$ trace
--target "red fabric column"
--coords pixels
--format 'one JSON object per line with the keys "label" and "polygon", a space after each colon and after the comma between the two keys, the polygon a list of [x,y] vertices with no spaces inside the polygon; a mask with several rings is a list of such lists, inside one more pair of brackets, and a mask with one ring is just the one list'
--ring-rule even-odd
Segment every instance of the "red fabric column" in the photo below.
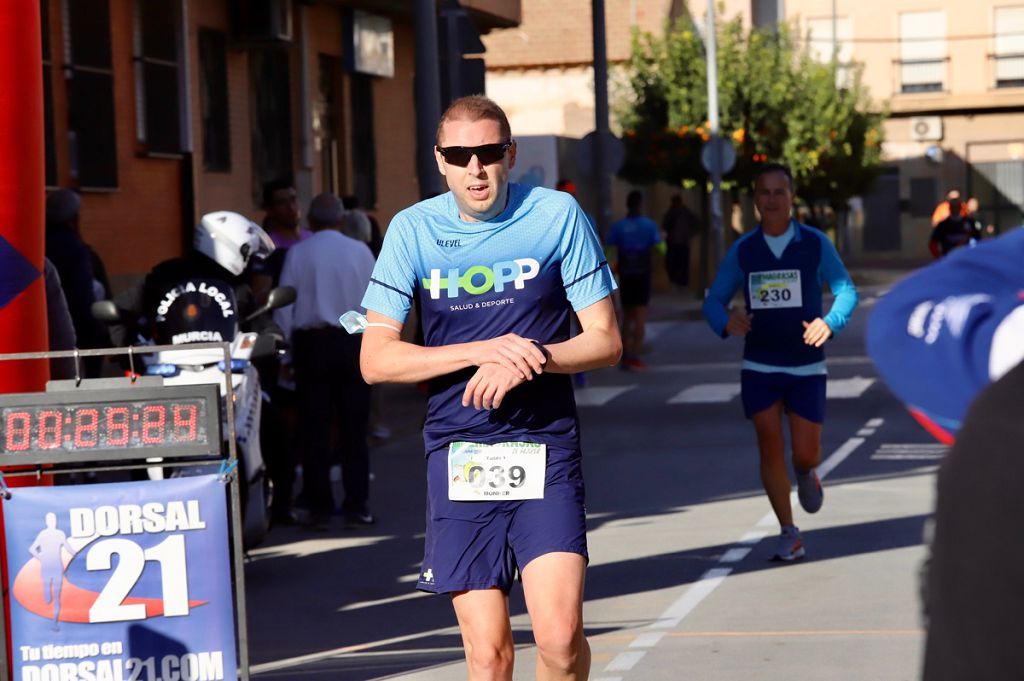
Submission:
{"label": "red fabric column", "polygon": [[[0,4],[0,150],[0,266],[0,353],[44,351],[48,348],[43,270],[45,202],[44,122],[40,12],[39,0],[3,0]],[[48,362],[36,360],[21,362],[0,362],[0,393],[42,391],[48,376]],[[10,486],[38,485],[34,476],[10,478]],[[7,572],[6,554],[0,543],[0,552],[5,585]],[[9,604],[4,602],[5,629],[10,632]],[[7,639],[8,659],[6,663],[10,669],[10,635]],[[4,537],[0,523],[0,542]]]}

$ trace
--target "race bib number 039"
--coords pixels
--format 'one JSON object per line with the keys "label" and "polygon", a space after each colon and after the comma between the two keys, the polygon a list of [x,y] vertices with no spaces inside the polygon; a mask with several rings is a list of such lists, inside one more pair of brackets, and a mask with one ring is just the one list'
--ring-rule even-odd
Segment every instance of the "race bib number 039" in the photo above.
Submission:
{"label": "race bib number 039", "polygon": [[754,272],[749,274],[749,295],[751,309],[769,309],[802,307],[801,272],[796,269],[791,270],[783,270]]}
{"label": "race bib number 039", "polygon": [[543,498],[546,462],[546,446],[542,444],[514,442],[487,445],[467,442],[452,442],[449,448],[448,461],[449,499],[455,501],[521,500]]}

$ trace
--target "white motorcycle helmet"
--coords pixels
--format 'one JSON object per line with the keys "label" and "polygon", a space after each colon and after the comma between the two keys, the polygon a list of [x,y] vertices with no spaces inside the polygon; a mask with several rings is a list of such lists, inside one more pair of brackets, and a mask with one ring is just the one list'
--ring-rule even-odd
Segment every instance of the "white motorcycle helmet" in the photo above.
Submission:
{"label": "white motorcycle helmet", "polygon": [[275,248],[270,236],[257,224],[240,214],[229,211],[215,211],[203,216],[195,231],[194,248],[212,259],[236,276],[242,273],[251,258],[266,258]]}

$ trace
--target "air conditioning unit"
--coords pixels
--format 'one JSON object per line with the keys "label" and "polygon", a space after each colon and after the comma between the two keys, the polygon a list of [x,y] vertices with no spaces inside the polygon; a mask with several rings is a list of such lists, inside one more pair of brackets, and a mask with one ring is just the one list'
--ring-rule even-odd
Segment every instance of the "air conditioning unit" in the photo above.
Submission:
{"label": "air conditioning unit", "polygon": [[938,141],[943,139],[943,125],[941,116],[918,116],[910,118],[910,136],[913,141]]}

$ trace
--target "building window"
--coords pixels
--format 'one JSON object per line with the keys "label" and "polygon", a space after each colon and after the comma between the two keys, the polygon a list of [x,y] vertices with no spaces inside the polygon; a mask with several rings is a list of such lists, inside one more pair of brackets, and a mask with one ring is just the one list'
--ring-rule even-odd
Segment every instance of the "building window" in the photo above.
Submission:
{"label": "building window", "polygon": [[109,189],[117,187],[117,173],[113,86],[111,58],[110,14],[108,0],[63,0],[63,10],[65,30],[65,59],[64,72],[68,95],[71,176],[76,180],[81,188]]}
{"label": "building window", "polygon": [[[816,61],[826,64],[831,63],[834,57],[837,63],[836,72],[836,86],[842,88],[850,85],[852,72],[850,66],[853,60],[853,30],[851,18],[845,17],[837,17],[834,22],[831,17],[807,19],[807,39],[809,52]],[[835,27],[835,38],[832,34]]]}
{"label": "building window", "polygon": [[273,180],[293,177],[292,150],[292,126],[291,117],[292,99],[289,54],[286,49],[264,48],[249,49],[253,187],[253,196],[259,202],[264,184]]}
{"label": "building window", "polygon": [[354,72],[351,76],[351,99],[353,186],[354,192],[358,198],[362,207],[369,208],[376,206],[377,197],[376,174],[376,155],[374,129],[373,77]]}
{"label": "building window", "polygon": [[45,153],[45,184],[49,187],[57,187],[56,157],[52,87],[53,89],[53,68],[49,27],[49,11],[48,0],[41,0],[40,5],[43,71],[44,121]]}
{"label": "building window", "polygon": [[231,167],[231,158],[228,86],[227,80],[226,33],[208,29],[198,29],[199,60],[200,64],[199,76],[200,80],[199,93],[202,126],[203,164],[206,171],[228,171]]}
{"label": "building window", "polygon": [[939,92],[944,90],[947,57],[946,46],[946,16],[944,11],[928,11],[924,12],[910,12],[900,14],[900,58],[899,63],[900,85],[899,91],[903,93]]}
{"label": "building window", "polygon": [[995,54],[993,55],[995,63],[995,86],[999,88],[1008,87],[1024,87],[1024,6],[995,7]]}
{"label": "building window", "polygon": [[134,58],[137,120],[136,125],[138,141],[145,145],[146,152],[152,154],[180,154],[182,150],[179,107],[179,66],[180,0],[137,0],[135,7]]}

